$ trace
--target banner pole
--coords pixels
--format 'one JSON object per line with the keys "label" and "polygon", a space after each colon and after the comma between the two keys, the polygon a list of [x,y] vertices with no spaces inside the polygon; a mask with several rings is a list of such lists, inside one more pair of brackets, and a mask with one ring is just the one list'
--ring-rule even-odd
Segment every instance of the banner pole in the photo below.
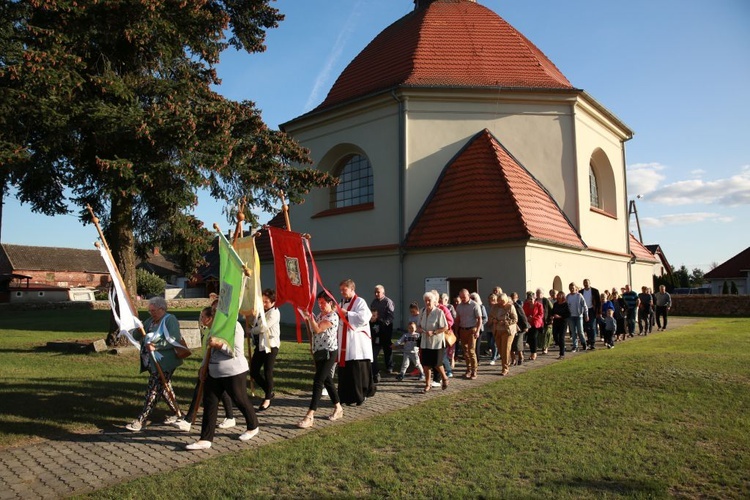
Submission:
{"label": "banner pole", "polygon": [[[118,267],[112,255],[103,233],[99,225],[99,220],[94,213],[90,205],[88,203],[86,206],[92,218],[92,220],[97,230],[103,246],[113,264],[116,275],[111,278],[118,280],[126,296],[125,299],[132,315],[137,318],[138,315],[131,298],[126,288]],[[165,391],[180,415],[182,414],[176,401],[176,397],[173,391],[167,383],[160,365],[156,359],[154,354],[151,352],[156,368]],[[145,337],[146,333],[142,326],[139,326],[142,336]],[[99,249],[99,244],[97,241],[94,245]]]}

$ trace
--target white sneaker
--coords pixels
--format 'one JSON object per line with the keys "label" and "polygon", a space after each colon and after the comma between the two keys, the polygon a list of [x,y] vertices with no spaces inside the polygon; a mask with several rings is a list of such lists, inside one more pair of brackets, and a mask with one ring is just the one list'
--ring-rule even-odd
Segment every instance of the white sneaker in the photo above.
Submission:
{"label": "white sneaker", "polygon": [[246,431],[242,434],[239,436],[239,440],[243,441],[247,441],[251,439],[256,436],[259,432],[259,428],[255,428],[255,429]]}
{"label": "white sneaker", "polygon": [[436,381],[432,381],[434,382],[431,382],[431,387],[441,387],[441,383]]}
{"label": "white sneaker", "polygon": [[490,366],[494,366],[496,364],[495,360],[491,360],[489,364]]}
{"label": "white sneaker", "polygon": [[211,441],[201,440],[191,444],[186,445],[186,450],[192,450],[190,451],[209,449],[212,445]]}
{"label": "white sneaker", "polygon": [[191,423],[183,419],[179,419],[172,424],[173,426],[182,431],[189,432],[191,428]]}
{"label": "white sneaker", "polygon": [[137,432],[141,431],[142,427],[142,425],[138,420],[134,420],[134,421],[130,423],[125,426],[126,429],[132,432]]}
{"label": "white sneaker", "polygon": [[218,428],[222,429],[226,429],[235,427],[236,425],[236,420],[233,418],[225,418],[219,425],[218,423]]}
{"label": "white sneaker", "polygon": [[177,415],[173,415],[168,417],[164,420],[164,424],[169,425],[170,425],[174,424],[177,420],[181,419],[181,417]]}

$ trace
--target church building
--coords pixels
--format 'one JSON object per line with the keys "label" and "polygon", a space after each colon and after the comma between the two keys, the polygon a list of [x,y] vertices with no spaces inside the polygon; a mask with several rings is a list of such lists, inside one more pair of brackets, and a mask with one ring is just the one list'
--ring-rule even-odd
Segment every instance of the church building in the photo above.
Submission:
{"label": "church building", "polygon": [[634,132],[584,90],[574,86],[531,41],[491,10],[474,0],[416,0],[413,10],[383,30],[348,64],[319,107],[280,126],[310,151],[315,166],[340,178],[336,187],[311,191],[304,204],[289,208],[293,230],[312,234],[311,245],[324,285],[337,294],[340,280],[354,278],[360,295],[371,301],[375,284],[382,284],[397,307],[397,327],[402,324],[409,302],[421,302],[425,290],[434,288],[455,295],[462,287],[478,292],[484,300],[495,285],[520,294],[537,288],[567,290],[569,283],[589,278],[595,288],[651,285],[655,256],[630,234],[626,186],[625,145]]}

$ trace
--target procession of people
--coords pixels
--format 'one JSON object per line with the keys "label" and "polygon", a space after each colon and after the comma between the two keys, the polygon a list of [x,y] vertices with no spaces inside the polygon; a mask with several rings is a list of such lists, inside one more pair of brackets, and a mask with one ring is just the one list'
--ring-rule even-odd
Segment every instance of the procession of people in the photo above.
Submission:
{"label": "procession of people", "polygon": [[[326,289],[315,296],[318,313],[300,311],[309,331],[314,368],[310,405],[296,426],[304,429],[312,427],[324,393],[329,397],[332,408],[328,420],[341,420],[346,405],[361,405],[377,393],[377,385],[389,374],[399,383],[413,376],[419,393],[427,393],[435,387],[447,390],[458,358],[464,360],[466,380],[477,380],[480,362],[492,366],[500,359],[499,376],[507,375],[514,366],[531,362],[557,348],[557,359],[565,359],[566,352],[594,350],[598,341],[610,349],[626,338],[650,333],[655,323],[658,330],[666,330],[671,297],[662,286],[655,295],[645,285],[639,295],[626,286],[601,293],[585,279],[581,288],[574,281],[568,285],[568,293],[552,289],[547,297],[541,288],[526,292],[522,303],[516,291],[506,295],[498,285],[486,299],[491,309],[485,310],[477,293],[462,288],[451,305],[447,295],[431,289],[422,295],[422,304],[412,302],[403,328],[394,329],[395,307],[382,285],[375,285],[371,304],[357,294],[356,282],[348,278],[339,283],[340,303]],[[159,296],[148,301],[150,318],[144,323],[143,333],[132,332],[141,345],[141,367],[150,374],[143,410],[126,428],[134,433],[141,430],[159,398],[164,398],[173,414],[164,422],[189,432],[200,402],[204,408],[199,441],[186,446],[187,451],[211,448],[216,426],[226,430],[236,425],[232,409],[240,409],[247,426],[238,439],[245,441],[257,436],[260,425],[256,413],[268,410],[275,396],[273,371],[281,343],[280,314],[276,305],[276,290],[262,290],[263,311],[251,326],[247,318],[237,317],[233,348],[225,340],[209,336],[205,343],[208,353],[202,364],[188,414],[183,416],[176,403],[170,380],[182,361],[176,353],[182,346],[178,320],[167,312],[167,302]],[[248,376],[263,390],[262,402],[255,411],[247,392]],[[200,314],[200,323],[209,334],[218,300]],[[243,348],[245,338],[253,339],[254,351],[249,364]],[[394,371],[394,355],[402,347],[403,361],[400,371]],[[217,420],[219,400],[224,405],[226,417],[220,424]],[[483,349],[481,331],[486,330],[491,336]],[[455,359],[445,353],[456,346]],[[382,364],[377,360],[383,352]]]}

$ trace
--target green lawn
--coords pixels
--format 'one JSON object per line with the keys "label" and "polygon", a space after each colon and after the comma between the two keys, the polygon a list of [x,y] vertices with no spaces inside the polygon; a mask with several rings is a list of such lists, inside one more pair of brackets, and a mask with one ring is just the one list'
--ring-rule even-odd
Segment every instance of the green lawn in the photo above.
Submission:
{"label": "green lawn", "polygon": [[143,498],[169,491],[182,498],[307,498],[332,497],[413,498],[667,498],[748,498],[750,494],[750,416],[750,320],[715,319],[619,345],[615,350],[588,354],[477,388],[424,402],[395,413],[312,432],[297,439],[216,458],[166,474],[141,479],[95,493],[96,498]]}
{"label": "green lawn", "polygon": [[[62,309],[38,311],[13,311],[0,317],[0,447],[28,443],[41,438],[53,438],[71,433],[92,432],[128,422],[136,416],[142,405],[148,375],[139,373],[139,361],[136,351],[121,356],[107,353],[73,354],[50,351],[46,347],[47,342],[61,340],[88,340],[104,338],[109,322],[109,311]],[[312,366],[306,345],[286,341],[279,355],[277,378],[280,394],[309,389]],[[198,354],[191,356],[173,378],[178,403],[185,412],[190,401],[199,364]],[[197,310],[172,311],[181,319],[197,319]],[[160,404],[151,416],[155,421],[164,419],[167,406]]]}
{"label": "green lawn", "polygon": [[[213,459],[166,474],[143,478],[97,492],[91,496],[106,498],[164,497],[166,491],[176,498],[318,497],[433,498],[746,498],[750,497],[750,390],[750,319],[710,319],[619,345],[613,350],[590,353],[459,393],[455,392],[414,405],[406,409],[361,421],[319,429],[295,439]],[[3,445],[24,443],[35,438],[96,429],[123,422],[138,412],[146,377],[138,374],[136,357],[108,355],[65,355],[38,349],[48,340],[64,338],[91,338],[106,325],[106,313],[55,311],[55,332],[36,312],[0,319],[0,441]],[[308,390],[311,371],[306,346],[286,342],[280,354],[278,387],[287,391]],[[177,374],[178,399],[187,404],[197,360]]]}

